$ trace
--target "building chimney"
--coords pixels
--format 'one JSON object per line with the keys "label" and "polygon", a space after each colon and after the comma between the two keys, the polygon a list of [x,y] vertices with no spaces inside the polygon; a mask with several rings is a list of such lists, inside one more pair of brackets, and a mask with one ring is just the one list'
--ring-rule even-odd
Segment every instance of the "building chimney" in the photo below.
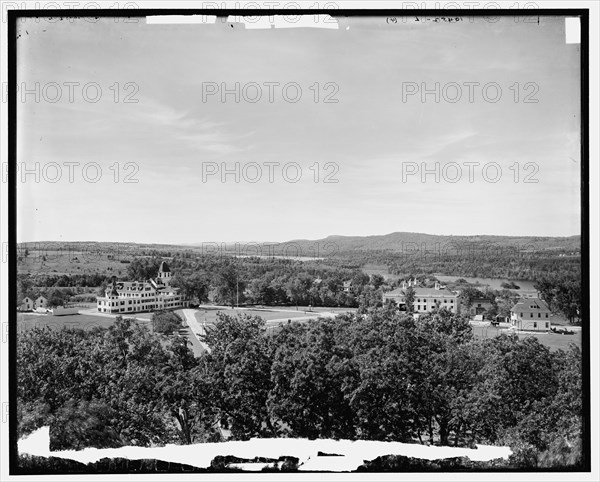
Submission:
{"label": "building chimney", "polygon": [[435,289],[438,290],[440,289],[440,285],[438,281],[436,281],[435,284]]}

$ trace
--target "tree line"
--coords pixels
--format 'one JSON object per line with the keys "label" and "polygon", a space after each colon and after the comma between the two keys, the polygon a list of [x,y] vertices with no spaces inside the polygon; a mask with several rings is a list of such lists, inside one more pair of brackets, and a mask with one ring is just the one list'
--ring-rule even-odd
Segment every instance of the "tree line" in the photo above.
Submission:
{"label": "tree line", "polygon": [[[264,305],[298,305],[355,307],[362,306],[381,306],[382,293],[398,286],[398,282],[387,281],[380,275],[367,276],[362,270],[359,263],[343,262],[334,259],[303,262],[286,259],[240,258],[225,256],[212,256],[192,257],[187,252],[185,256],[175,256],[169,263],[174,274],[172,285],[179,288],[186,297],[201,303],[209,300],[233,306],[241,304]],[[563,314],[571,323],[582,321],[581,271],[574,259],[557,257],[541,271],[529,271],[525,274],[535,280],[534,285],[553,312]],[[46,275],[31,276],[20,274],[17,278],[17,297],[18,304],[26,295],[34,299],[42,293],[39,287],[98,287],[96,294],[102,297],[111,277],[104,274]],[[481,291],[465,282],[461,284],[454,283],[454,289],[461,289],[466,299],[474,297],[490,298],[493,308],[487,315],[492,319],[497,313],[507,317],[517,298],[511,290],[491,290]],[[405,263],[392,265],[392,271],[406,279],[413,278],[436,280],[432,273],[440,271],[460,275],[465,272],[457,265],[422,265],[412,259]],[[135,258],[127,267],[123,279],[128,280],[147,280],[156,276],[162,259],[158,257]],[[56,288],[46,292],[58,306],[69,300],[76,292]],[[507,276],[515,271],[501,272],[467,272],[466,274],[484,276]],[[488,260],[502,266],[503,258]],[[533,258],[536,263],[546,263],[546,259]]]}
{"label": "tree line", "polygon": [[[365,303],[381,303],[382,287],[385,282],[381,275],[370,277],[357,268],[351,269],[338,267],[316,262],[304,262],[281,259],[239,258],[216,256],[206,256],[199,259],[192,259],[175,257],[169,266],[174,274],[171,284],[181,289],[184,295],[199,302],[203,302],[211,299],[218,303],[234,306],[239,304],[268,305],[299,305],[356,307]],[[127,266],[127,279],[146,279],[156,276],[161,259],[137,259]]]}
{"label": "tree line", "polygon": [[[407,272],[419,272],[425,274],[441,273],[467,277],[502,278],[534,280],[542,276],[560,273],[568,273],[572,275],[580,275],[581,256],[559,256],[559,252],[555,254],[541,253],[514,253],[508,250],[491,251],[475,255],[465,254],[453,254],[441,255],[417,253],[412,254],[388,252],[371,252],[367,251],[343,254],[336,258],[337,263],[344,264],[351,263],[358,266],[363,266],[370,263],[387,265],[390,273],[400,275]],[[333,259],[327,261],[333,263]]]}

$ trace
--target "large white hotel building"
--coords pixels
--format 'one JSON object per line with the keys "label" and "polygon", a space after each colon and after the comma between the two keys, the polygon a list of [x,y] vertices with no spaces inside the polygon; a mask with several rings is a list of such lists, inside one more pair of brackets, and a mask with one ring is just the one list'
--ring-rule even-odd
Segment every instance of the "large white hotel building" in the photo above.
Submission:
{"label": "large white hotel building", "polygon": [[406,303],[405,299],[407,288],[413,286],[414,292],[413,313],[416,315],[425,314],[434,309],[439,304],[439,308],[446,308],[453,313],[459,313],[458,294],[442,286],[437,281],[434,288],[419,287],[416,278],[407,282],[403,282],[401,287],[389,292],[383,294],[383,302],[390,300],[394,302],[402,311],[406,311]]}
{"label": "large white hotel building", "polygon": [[170,286],[171,272],[167,264],[163,261],[160,266],[157,277],[146,281],[120,282],[113,276],[112,283],[107,286],[104,297],[97,297],[97,308],[99,312],[108,313],[130,313],[146,311],[165,310],[185,307],[189,306],[189,302],[179,293],[179,289]]}

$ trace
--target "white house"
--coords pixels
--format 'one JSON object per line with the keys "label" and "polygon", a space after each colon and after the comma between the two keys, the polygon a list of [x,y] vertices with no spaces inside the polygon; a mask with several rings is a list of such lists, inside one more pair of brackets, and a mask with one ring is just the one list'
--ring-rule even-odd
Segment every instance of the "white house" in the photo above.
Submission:
{"label": "white house", "polygon": [[383,294],[383,302],[390,300],[394,302],[398,306],[400,310],[406,310],[405,296],[408,288],[413,286],[414,292],[413,313],[418,314],[424,314],[434,309],[439,304],[440,308],[445,308],[454,313],[458,313],[458,294],[442,286],[436,281],[434,288],[420,287],[418,280],[414,279],[407,282],[403,282],[401,287]]}
{"label": "white house", "polygon": [[48,301],[45,297],[41,296],[39,296],[35,301],[35,309],[40,308],[47,308],[48,302]]}
{"label": "white house", "polygon": [[552,313],[545,301],[538,298],[527,298],[519,300],[511,309],[511,323],[516,330],[539,331],[546,331],[550,330],[553,317]]}
{"label": "white house", "polygon": [[26,297],[24,298],[23,298],[22,302],[19,306],[19,310],[22,311],[32,311],[34,307],[34,302],[31,298],[27,297]]}

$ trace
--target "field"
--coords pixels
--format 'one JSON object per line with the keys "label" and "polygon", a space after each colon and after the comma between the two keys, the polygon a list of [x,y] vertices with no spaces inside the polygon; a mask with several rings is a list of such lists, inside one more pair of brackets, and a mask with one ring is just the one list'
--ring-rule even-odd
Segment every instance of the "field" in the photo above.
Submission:
{"label": "field", "polygon": [[[538,339],[539,342],[553,350],[561,349],[565,350],[569,349],[570,344],[574,344],[581,349],[582,347],[582,337],[581,330],[572,335],[566,335],[551,333],[528,334],[522,333],[517,333],[520,339],[532,336]],[[501,329],[491,326],[472,326],[474,336],[478,338],[484,338],[495,337],[502,333]]]}
{"label": "field", "polygon": [[[355,311],[354,309],[338,308],[314,308],[312,313],[306,311],[308,307],[299,307],[298,311],[293,308],[236,309],[204,306],[197,310],[195,314],[197,320],[201,323],[213,324],[216,320],[218,311],[230,315],[245,314],[261,317],[267,321],[269,334],[273,334],[279,331],[276,326],[290,320],[305,321],[309,318],[315,318],[320,313],[330,317],[343,312]],[[36,328],[48,327],[53,329],[68,328],[89,330],[95,327],[108,328],[114,323],[114,317],[85,314],[57,316],[27,313],[18,313],[17,318],[18,331]],[[562,349],[567,351],[571,343],[582,348],[582,335],[580,331],[572,335],[566,335],[551,333],[527,334],[518,334],[519,338],[524,338],[530,336],[537,338],[539,342],[554,350]],[[501,328],[490,326],[485,326],[472,325],[474,337],[481,338],[495,337],[502,333]],[[199,354],[201,350],[200,346],[187,326],[179,333],[188,337],[192,344],[192,348],[195,354]],[[152,332],[151,313],[136,313],[135,318]]]}
{"label": "field", "polygon": [[[42,314],[22,313],[17,314],[17,326],[19,331],[35,328],[42,328],[47,327],[55,329],[65,328],[91,330],[96,327],[107,328],[111,326],[114,322],[114,318],[106,316],[96,316],[85,314],[80,314],[60,316],[55,316]],[[137,320],[142,324],[151,328],[151,324],[149,320]]]}
{"label": "field", "polygon": [[43,248],[30,248],[28,256],[21,256],[17,265],[18,273],[25,273],[35,275],[39,274],[56,275],[92,274],[97,273],[109,275],[113,274],[119,276],[125,273],[127,268],[127,264],[120,261],[124,257],[113,259],[109,259],[107,254],[103,254],[71,250],[54,250]]}
{"label": "field", "polygon": [[[107,316],[95,316],[86,314],[70,315],[55,317],[51,315],[23,314],[19,313],[17,317],[17,331],[48,327],[52,329],[58,329],[65,328],[89,330],[98,327],[106,329],[110,327],[114,322],[114,318]],[[179,331],[179,335],[185,336],[189,340],[189,345],[195,356],[200,356],[204,350],[188,326],[184,323],[183,327]],[[150,320],[151,313],[136,314],[137,322],[152,332],[152,324]],[[180,316],[184,319],[183,315]]]}
{"label": "field", "polygon": [[394,281],[400,278],[400,275],[394,275],[389,273],[389,269],[387,265],[369,264],[365,264],[361,269],[364,273],[370,276],[373,275],[380,275],[387,281],[393,280]]}
{"label": "field", "polygon": [[310,312],[308,307],[299,306],[297,311],[295,307],[270,307],[238,308],[214,307],[202,305],[195,314],[196,319],[201,323],[212,324],[217,320],[217,313],[221,312],[230,315],[244,314],[252,316],[259,316],[265,320],[268,324],[271,322],[276,323],[294,319],[303,320],[309,318],[317,318],[321,312],[324,316],[330,316],[345,312],[352,312],[356,309],[348,308],[332,308],[314,307]]}
{"label": "field", "polygon": [[[325,316],[355,310],[342,308],[313,308],[312,312],[305,311],[308,307],[299,307],[297,312],[295,308],[276,308],[272,309],[264,308],[257,309],[216,307],[205,306],[196,311],[195,315],[197,320],[202,323],[213,324],[217,318],[217,312],[223,312],[231,315],[244,314],[255,316],[260,316],[268,322],[277,320],[282,321],[289,319],[295,319],[311,317],[316,317],[322,312]],[[25,329],[49,327],[54,329],[67,328],[78,328],[88,330],[96,327],[107,328],[113,324],[114,317],[103,315],[94,315],[92,308],[83,308],[84,312],[76,315],[55,316],[43,314],[27,313],[17,313],[17,324],[19,330]],[[129,316],[125,313],[124,317],[135,317],[139,323],[148,327],[152,327],[151,321],[152,313],[147,312],[143,313],[136,313]]]}

